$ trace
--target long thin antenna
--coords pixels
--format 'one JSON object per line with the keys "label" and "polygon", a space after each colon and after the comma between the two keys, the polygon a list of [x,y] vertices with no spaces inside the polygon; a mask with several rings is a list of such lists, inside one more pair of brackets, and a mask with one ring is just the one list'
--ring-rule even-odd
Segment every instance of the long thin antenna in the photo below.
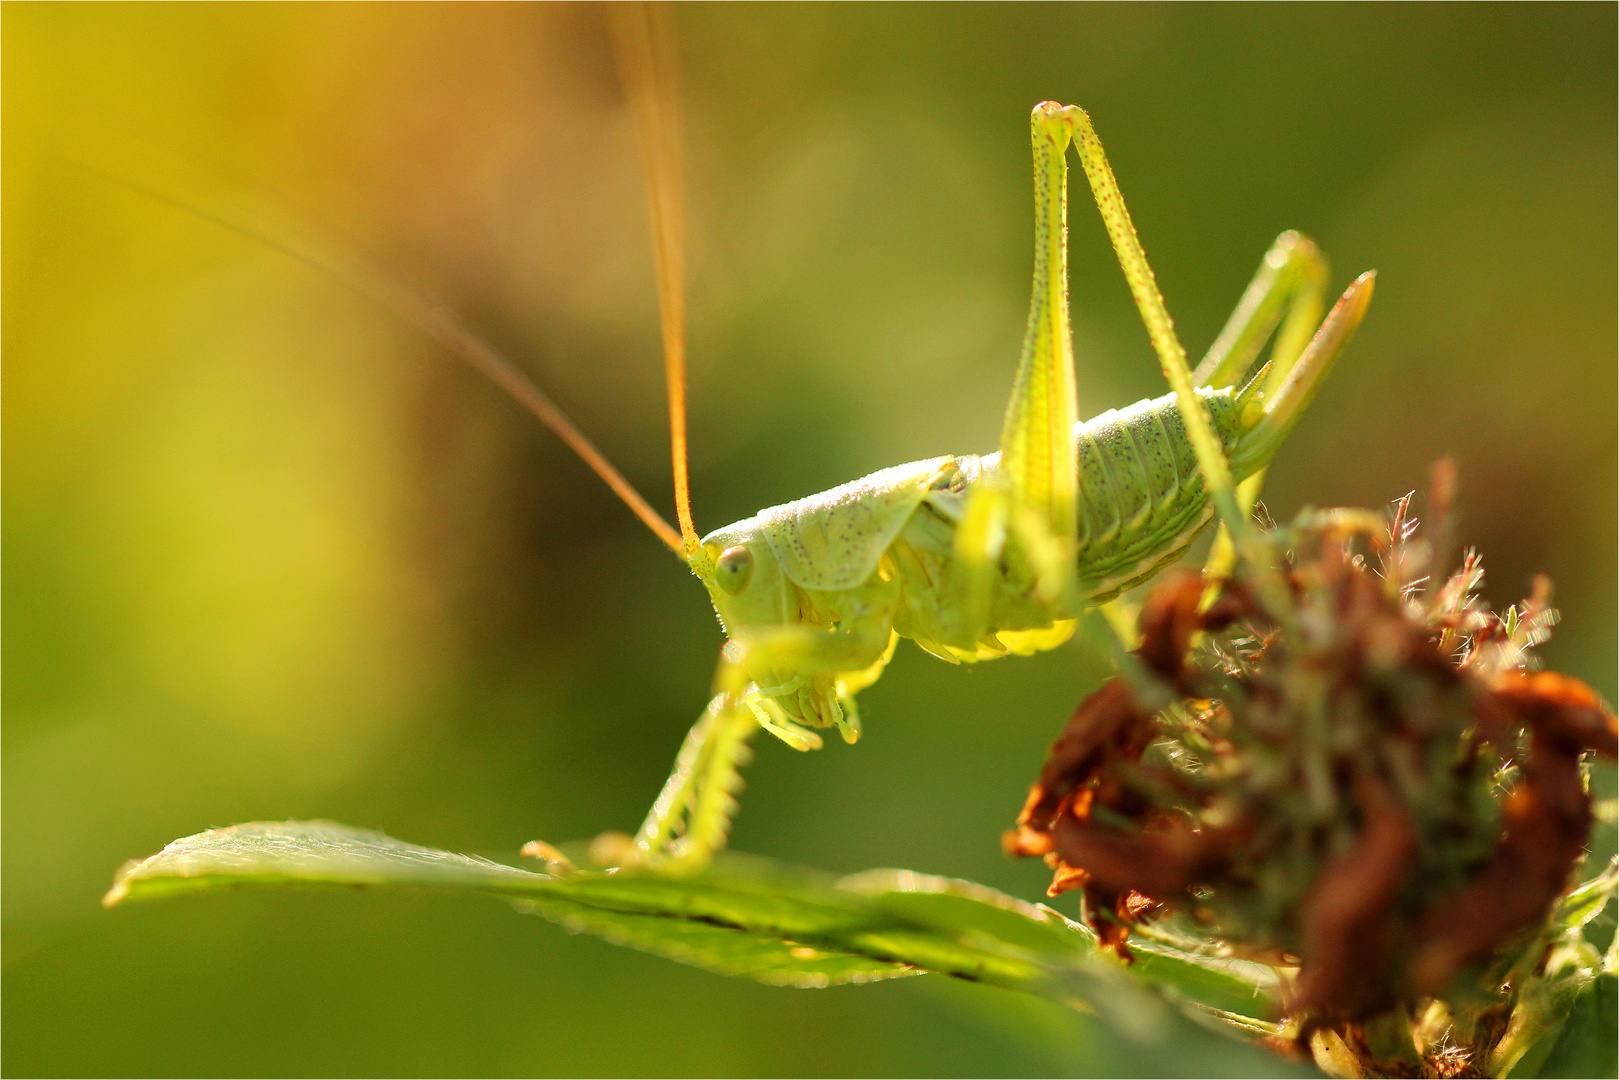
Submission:
{"label": "long thin antenna", "polygon": [[563,441],[617,494],[649,529],[678,555],[686,556],[681,536],[639,493],[545,393],[512,362],[474,332],[455,313],[416,284],[386,268],[352,244],[341,242],[331,232],[321,233],[284,214],[272,215],[265,210],[210,208],[204,200],[188,201],[160,189],[78,161],[76,166],[237,233],[328,274],[384,306],[431,337],[510,394]]}
{"label": "long thin antenna", "polygon": [[621,73],[636,127],[653,235],[667,387],[674,488],[680,532],[688,561],[701,561],[702,551],[691,513],[688,465],[686,404],[684,240],[685,200],[682,164],[682,138],[675,49],[670,15],[665,4],[628,2],[608,4],[609,22]]}

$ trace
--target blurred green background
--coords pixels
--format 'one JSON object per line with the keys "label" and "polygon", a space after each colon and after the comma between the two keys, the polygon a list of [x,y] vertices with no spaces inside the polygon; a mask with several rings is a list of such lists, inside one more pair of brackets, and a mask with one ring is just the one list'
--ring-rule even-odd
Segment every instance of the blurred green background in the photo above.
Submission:
{"label": "blurred green background", "polygon": [[[323,816],[437,846],[512,859],[519,844],[635,827],[704,700],[720,635],[701,589],[553,437],[413,329],[317,271],[157,200],[63,163],[84,160],[163,186],[260,193],[370,247],[519,359],[671,517],[651,264],[634,148],[599,10],[587,5],[4,5],[4,1063],[7,1074],[1214,1074],[1222,1065],[1140,1053],[1043,1004],[932,978],[821,992],[738,984],[578,937],[490,902],[426,895],[224,894],[103,912],[96,902],[119,863],[210,825]],[[1496,604],[1524,596],[1532,573],[1552,574],[1565,619],[1545,659],[1615,697],[1615,7],[1611,6],[690,6],[677,10],[690,155],[693,478],[701,530],[909,458],[993,448],[1025,317],[1032,245],[1027,112],[1043,97],[1081,103],[1093,113],[1189,350],[1206,348],[1274,235],[1291,226],[1315,235],[1334,261],[1336,287],[1368,267],[1381,274],[1367,323],[1273,468],[1266,501],[1279,519],[1307,504],[1377,505],[1419,487],[1440,454],[1458,460],[1462,539],[1482,547]],[[866,740],[804,756],[763,739],[735,836],[736,847],[843,872],[888,864],[971,878],[1038,899],[1044,867],[1004,861],[997,846],[1061,721],[1102,673],[1075,648],[959,670],[905,647],[864,699]],[[1161,379],[1087,194],[1072,198],[1072,296],[1084,415],[1162,392]]]}

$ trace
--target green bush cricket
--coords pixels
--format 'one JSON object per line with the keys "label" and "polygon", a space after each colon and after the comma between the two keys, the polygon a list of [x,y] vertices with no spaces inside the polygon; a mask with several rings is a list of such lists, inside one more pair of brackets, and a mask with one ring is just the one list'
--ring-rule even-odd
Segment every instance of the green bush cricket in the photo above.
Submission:
{"label": "green bush cricket", "polygon": [[[665,521],[538,387],[442,304],[360,254],[281,219],[260,224],[153,193],[333,273],[404,317],[513,395],[584,460],[703,583],[727,635],[709,703],[679,751],[673,772],[635,837],[606,833],[591,850],[595,861],[695,871],[725,846],[752,737],[762,728],[800,751],[821,747],[820,729],[835,728],[848,743],[860,737],[856,693],[878,679],[902,636],[952,664],[1053,649],[1071,637],[1078,618],[1175,560],[1218,513],[1239,549],[1264,470],[1351,338],[1372,296],[1373,274],[1358,278],[1322,321],[1328,268],[1314,241],[1289,230],[1275,241],[1223,330],[1195,370],[1190,370],[1089,116],[1079,108],[1042,101],[1032,112],[1036,241],[1030,314],[999,448],[989,455],[949,455],[898,465],[699,536],[691,513],[686,463],[682,180],[672,41],[663,13],[627,3],[609,8],[647,182],[662,317],[678,529]],[[1067,295],[1067,148],[1073,143],[1172,393],[1080,422]],[[1231,566],[1231,544],[1223,536],[1214,560]],[[549,845],[535,842],[529,852],[560,859]]]}
{"label": "green bush cricket", "polygon": [[[725,844],[748,740],[761,727],[800,751],[821,746],[816,729],[836,728],[847,743],[860,737],[855,694],[878,678],[901,636],[953,664],[1053,648],[1068,638],[1082,609],[1104,603],[1175,559],[1220,510],[1228,523],[1242,529],[1233,483],[1246,481],[1250,504],[1262,473],[1354,332],[1371,298],[1373,275],[1356,280],[1309,340],[1323,306],[1327,268],[1313,241],[1288,231],[1276,241],[1230,320],[1194,374],[1186,362],[1099,140],[1082,109],[1042,101],[1032,113],[1037,247],[1029,322],[998,452],[985,456],[944,456],[891,467],[837,488],[767,510],[699,538],[691,518],[685,460],[678,126],[668,29],[655,16],[628,5],[615,15],[616,39],[640,138],[652,213],[666,353],[679,532],[657,530],[704,584],[728,636],[710,704],[681,749],[674,771],[634,841],[596,847],[605,861],[700,865]],[[1173,393],[1080,423],[1067,299],[1066,151],[1073,143]],[[1286,322],[1266,364],[1255,360],[1285,316]]]}

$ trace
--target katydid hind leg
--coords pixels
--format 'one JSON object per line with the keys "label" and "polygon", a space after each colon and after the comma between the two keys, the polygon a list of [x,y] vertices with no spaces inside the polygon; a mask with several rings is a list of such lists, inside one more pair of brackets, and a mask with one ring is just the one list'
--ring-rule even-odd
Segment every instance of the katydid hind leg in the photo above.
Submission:
{"label": "katydid hind leg", "polygon": [[[1229,461],[1206,406],[1196,394],[1196,383],[1102,145],[1085,111],[1071,106],[1061,110],[1072,126],[1074,143],[1121,266],[1165,376],[1172,389],[1209,498],[1254,577],[1255,587],[1281,611],[1285,606],[1284,586],[1264,558],[1232,477],[1247,476],[1268,463],[1322,381],[1363,316],[1370,299],[1374,274],[1361,275],[1349,288],[1297,359],[1266,374],[1267,389],[1273,376],[1279,381],[1264,403],[1250,402],[1263,412],[1247,425],[1238,461]],[[1309,313],[1308,289],[1290,316],[1284,338],[1294,336]],[[1287,340],[1280,343],[1285,350],[1295,347]]]}
{"label": "katydid hind leg", "polygon": [[[1073,135],[1065,107],[1043,101],[1031,115],[1031,136],[1034,158],[1036,246],[1030,313],[1016,379],[1001,438],[1001,471],[1011,495],[1011,517],[1030,513],[1060,546],[1072,546],[1077,536],[1079,475],[1072,434],[1078,419],[1076,377],[1069,318],[1066,238],[1067,182],[1066,152]],[[1072,572],[1070,558],[1060,562]]]}

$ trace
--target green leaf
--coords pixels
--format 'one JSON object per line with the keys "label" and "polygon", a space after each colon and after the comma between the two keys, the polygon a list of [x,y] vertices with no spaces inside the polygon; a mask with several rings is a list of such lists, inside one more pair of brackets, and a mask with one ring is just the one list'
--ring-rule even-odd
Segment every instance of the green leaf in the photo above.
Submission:
{"label": "green leaf", "polygon": [[505,887],[520,888],[532,878],[546,883],[550,878],[485,860],[404,843],[378,833],[321,821],[252,823],[206,832],[177,840],[149,858],[125,864],[116,875],[114,885],[103,898],[103,906],[112,907],[128,899],[144,899],[169,893],[246,884],[404,885],[466,887],[499,891]]}
{"label": "green leaf", "polygon": [[605,912],[581,905],[558,902],[518,902],[519,908],[541,914],[572,932],[589,932],[614,944],[628,946],[723,975],[749,978],[772,985],[816,988],[926,974],[923,969],[840,951],[820,949],[793,941],[762,938],[727,927],[673,920],[663,916]]}
{"label": "green leaf", "polygon": [[[1173,991],[1184,998],[1224,1014],[1231,1014],[1234,1021],[1240,1022],[1240,1018],[1261,1018],[1277,1012],[1274,995],[1280,991],[1279,980],[1273,969],[1254,962],[1179,949],[1164,943],[1132,939],[1131,948],[1137,959],[1131,971],[1145,981]],[[1255,1031],[1273,1032],[1275,1026],[1267,1023],[1244,1024]]]}
{"label": "green leaf", "polygon": [[[840,887],[869,895],[885,908],[951,932],[978,932],[1010,945],[1042,953],[1090,955],[1098,945],[1092,930],[1043,905],[1032,905],[976,884],[902,870],[876,870],[843,878]],[[1135,938],[1130,946],[1137,959],[1129,971],[1137,978],[1220,1013],[1239,1014],[1248,1018],[1263,1017],[1274,1011],[1270,996],[1279,986],[1274,971],[1259,964],[1195,953],[1160,942]],[[1268,1031],[1270,1024],[1242,1024]]]}
{"label": "green leaf", "polygon": [[917,968],[885,958],[812,947],[827,939],[842,941],[886,926],[859,897],[838,895],[829,879],[741,857],[726,858],[724,877],[689,879],[615,873],[587,873],[558,877],[395,840],[380,833],[317,821],[243,824],[176,840],[153,857],[124,866],[104,900],[105,905],[181,892],[248,885],[373,886],[459,888],[524,901],[524,907],[566,925],[726,974],[744,974],[770,983],[816,985],[916,974]]}
{"label": "green leaf", "polygon": [[[503,897],[564,926],[713,971],[779,985],[817,987],[934,972],[1037,994],[1098,1014],[1128,1036],[1144,1042],[1211,1039],[1148,987],[1154,983],[1205,1006],[1201,1018],[1263,1007],[1265,986],[1225,963],[1151,944],[1130,972],[1098,953],[1092,933],[1046,907],[1034,906],[974,884],[900,871],[875,871],[842,879],[731,853],[698,876],[680,877],[629,871],[583,872],[555,876],[401,842],[375,832],[319,821],[244,824],[177,840],[155,856],[124,866],[104,901],[110,906],[124,901],[220,887],[252,885],[397,886],[463,889]],[[1262,1023],[1240,1016],[1227,1018],[1248,1032],[1265,1030]]]}
{"label": "green leaf", "polygon": [[1610,1077],[1619,1074],[1619,1030],[1614,1019],[1619,1012],[1619,978],[1610,973],[1596,975],[1575,999],[1555,1044],[1534,1074],[1540,1077]]}
{"label": "green leaf", "polygon": [[1582,928],[1602,911],[1619,887],[1619,854],[1610,859],[1602,873],[1576,887],[1560,899],[1552,917],[1554,925],[1564,928]]}

